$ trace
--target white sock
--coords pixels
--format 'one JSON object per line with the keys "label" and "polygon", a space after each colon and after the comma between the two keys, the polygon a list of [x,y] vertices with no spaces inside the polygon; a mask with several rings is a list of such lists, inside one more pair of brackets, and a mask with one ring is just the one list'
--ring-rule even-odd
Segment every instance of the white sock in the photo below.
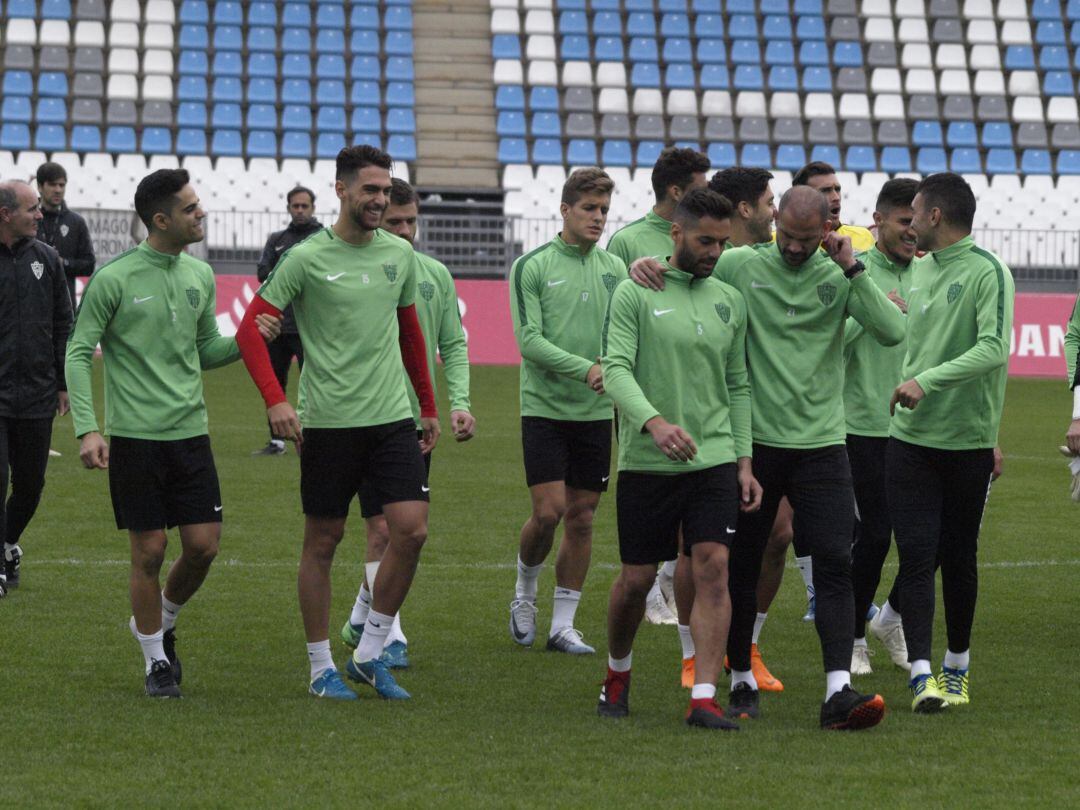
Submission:
{"label": "white sock", "polygon": [[795,562],[800,571],[808,596],[814,596],[814,589],[812,575],[812,556],[806,556],[804,557],[796,557]]}
{"label": "white sock", "polygon": [[284,449],[284,439],[271,438],[269,443],[274,447]]}
{"label": "white sock", "polygon": [[707,683],[702,684],[694,684],[692,688],[692,692],[691,696],[693,700],[704,699],[711,699],[715,698],[717,689],[715,684]]}
{"label": "white sock", "polygon": [[335,668],[332,658],[329,639],[325,640],[306,644],[310,667],[310,677],[313,682],[315,680],[327,670]]}
{"label": "white sock", "polygon": [[386,644],[387,645],[397,642],[407,645],[407,639],[401,629],[400,613],[394,615],[394,618],[390,632],[387,637]]}
{"label": "white sock", "polygon": [[931,675],[931,670],[930,661],[926,659],[919,659],[911,662],[910,677],[912,680],[921,675]]}
{"label": "white sock", "polygon": [[535,604],[537,592],[537,582],[543,567],[543,563],[533,566],[524,565],[519,555],[517,562],[517,578],[515,590],[515,599],[524,600]]}
{"label": "white sock", "polygon": [[[156,633],[145,635],[139,632],[136,628],[134,633],[140,645],[144,657],[145,673],[149,674],[153,661],[167,661],[163,646],[163,639],[164,631],[159,629]],[[131,625],[134,629],[134,620],[132,619]]]}
{"label": "white sock", "polygon": [[373,594],[375,581],[381,562],[377,560],[378,561],[366,562],[365,565],[365,574],[369,592]]}
{"label": "white sock", "polygon": [[168,631],[175,627],[178,614],[183,606],[173,602],[166,598],[163,590],[161,597],[162,611],[162,627],[163,631]]}
{"label": "white sock", "polygon": [[969,668],[970,658],[970,651],[968,650],[958,653],[947,649],[943,662],[944,666],[951,669],[966,670]]}
{"label": "white sock", "polygon": [[752,637],[752,644],[758,644],[760,634],[767,617],[767,613],[758,612],[756,616]]}
{"label": "white sock", "polygon": [[827,683],[825,698],[826,701],[846,686],[850,686],[850,672],[846,670],[835,670],[826,673]]}
{"label": "white sock", "polygon": [[668,579],[674,578],[677,565],[677,560],[671,560],[663,563],[659,571],[659,575]]}
{"label": "white sock", "polygon": [[741,671],[731,670],[731,686],[733,690],[739,683],[748,683],[754,690],[758,690],[758,685],[752,671]]}
{"label": "white sock", "polygon": [[877,617],[876,617],[879,624],[888,626],[902,623],[901,616],[891,605],[887,600],[882,606]]}
{"label": "white sock", "polygon": [[624,658],[616,659],[609,654],[608,661],[609,669],[616,673],[630,672],[631,666],[632,652],[627,654]]}
{"label": "white sock", "polygon": [[679,624],[677,627],[682,649],[682,658],[685,660],[695,656],[695,646],[690,629],[689,625],[683,625]]}
{"label": "white sock", "polygon": [[581,596],[581,592],[559,587],[555,587],[554,594],[550,636],[554,636],[563,629],[573,627],[575,615]]}
{"label": "white sock", "polygon": [[369,613],[364,628],[364,632],[359,645],[354,654],[353,660],[359,664],[378,658],[381,654],[394,620],[393,616],[382,614],[372,609]]}
{"label": "white sock", "polygon": [[361,585],[350,616],[350,623],[355,626],[361,626],[365,623],[371,607],[372,594],[366,583]]}
{"label": "white sock", "polygon": [[854,647],[860,647],[867,648],[867,642],[865,636],[854,639]]}
{"label": "white sock", "polygon": [[648,604],[659,595],[663,599],[659,581],[659,576],[654,581],[646,597],[646,604]]}

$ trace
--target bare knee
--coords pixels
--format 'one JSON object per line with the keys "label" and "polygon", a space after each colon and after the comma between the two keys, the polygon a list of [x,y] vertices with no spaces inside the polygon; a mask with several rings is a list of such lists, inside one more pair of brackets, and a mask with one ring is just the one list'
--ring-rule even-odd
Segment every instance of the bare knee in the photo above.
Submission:
{"label": "bare knee", "polygon": [[693,579],[697,592],[720,593],[727,591],[728,571],[728,549],[720,544],[716,543],[694,545],[692,552]]}
{"label": "bare knee", "polygon": [[620,575],[619,581],[625,598],[629,601],[644,601],[655,579],[655,569],[651,566],[633,566],[623,565]]}
{"label": "bare knee", "polygon": [[565,528],[568,535],[587,538],[591,536],[596,507],[589,505],[579,504],[569,507],[565,514]]}
{"label": "bare knee", "polygon": [[385,553],[390,539],[389,529],[384,516],[380,515],[367,520],[366,524],[367,536],[367,556],[369,560],[381,560]]}
{"label": "bare knee", "polygon": [[164,531],[155,531],[146,533],[132,534],[131,552],[132,564],[133,569],[148,577],[157,577],[163,564],[167,542],[167,538]]}
{"label": "bare knee", "polygon": [[532,519],[538,530],[545,535],[553,534],[567,512],[564,504],[552,502],[545,502],[534,506]]}
{"label": "bare knee", "polygon": [[332,562],[337,547],[344,535],[344,520],[338,521],[320,522],[316,524],[308,524],[305,532],[303,554],[308,557],[327,564]]}

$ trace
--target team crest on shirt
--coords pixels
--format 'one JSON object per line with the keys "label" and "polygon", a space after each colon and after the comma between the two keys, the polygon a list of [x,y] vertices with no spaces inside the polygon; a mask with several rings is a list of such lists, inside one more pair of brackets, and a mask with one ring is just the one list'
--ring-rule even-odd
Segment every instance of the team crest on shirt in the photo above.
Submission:
{"label": "team crest on shirt", "polygon": [[68,224],[62,224],[59,229],[62,237],[66,237],[70,230]]}
{"label": "team crest on shirt", "polygon": [[831,284],[822,284],[817,286],[817,292],[819,299],[824,305],[828,306],[835,300],[836,294],[836,287]]}
{"label": "team crest on shirt", "polygon": [[427,281],[423,281],[418,286],[419,291],[423,299],[427,301],[431,301],[435,294],[435,289],[434,285]]}
{"label": "team crest on shirt", "polygon": [[731,313],[730,309],[726,304],[720,303],[716,303],[715,308],[718,315],[725,324],[729,322]]}
{"label": "team crest on shirt", "polygon": [[43,275],[44,267],[43,263],[37,261],[33,261],[30,266],[33,273],[36,279],[40,280]]}
{"label": "team crest on shirt", "polygon": [[962,293],[963,285],[959,283],[952,283],[947,290],[947,302],[950,304],[954,302],[960,295]]}
{"label": "team crest on shirt", "polygon": [[605,287],[609,294],[612,294],[618,282],[617,277],[611,273],[606,273],[602,275],[602,280]]}
{"label": "team crest on shirt", "polygon": [[192,308],[197,310],[199,307],[201,299],[200,291],[196,288],[186,288],[186,296]]}
{"label": "team crest on shirt", "polygon": [[398,274],[396,265],[387,263],[384,263],[382,268],[387,278],[391,283],[395,282]]}

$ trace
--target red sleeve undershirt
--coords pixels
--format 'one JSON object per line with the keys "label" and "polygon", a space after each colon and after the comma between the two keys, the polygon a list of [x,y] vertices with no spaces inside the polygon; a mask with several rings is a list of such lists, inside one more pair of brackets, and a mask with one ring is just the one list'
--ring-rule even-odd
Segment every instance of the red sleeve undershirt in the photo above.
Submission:
{"label": "red sleeve undershirt", "polygon": [[399,327],[399,343],[404,366],[409,376],[420,405],[421,416],[425,418],[437,418],[437,412],[433,388],[427,364],[427,352],[425,339],[416,312],[415,305],[397,308],[397,315]]}

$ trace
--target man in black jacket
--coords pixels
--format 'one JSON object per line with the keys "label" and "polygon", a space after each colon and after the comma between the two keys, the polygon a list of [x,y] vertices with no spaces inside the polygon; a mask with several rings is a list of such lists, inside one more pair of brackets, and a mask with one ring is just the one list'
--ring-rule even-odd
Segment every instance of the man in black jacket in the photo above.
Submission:
{"label": "man in black jacket", "polygon": [[91,275],[95,268],[95,257],[88,227],[83,217],[68,208],[64,200],[67,182],[67,175],[64,167],[57,163],[47,162],[37,168],[36,178],[43,217],[38,229],[38,239],[55,248],[61,257],[73,308],[76,301],[76,277]]}
{"label": "man in black jacket", "polygon": [[[271,273],[284,253],[290,248],[324,228],[314,217],[315,194],[307,187],[297,186],[287,193],[287,209],[292,220],[286,229],[271,234],[256,268],[259,282],[265,281]],[[271,363],[279,384],[285,390],[290,366],[294,357],[302,370],[303,364],[303,349],[291,305],[283,311],[280,337],[268,346]],[[270,439],[265,447],[255,451],[253,455],[279,455],[285,453],[285,440],[281,437],[275,436],[271,427]]]}
{"label": "man in black jacket", "polygon": [[[72,309],[62,260],[56,250],[35,238],[42,215],[38,195],[30,185],[19,181],[0,182],[0,539],[3,543],[3,569],[7,588],[18,587],[22,552],[18,541],[38,506],[45,479],[53,417],[68,412],[68,399],[64,377],[65,350],[72,323]],[[4,504],[10,476],[12,495]]]}

